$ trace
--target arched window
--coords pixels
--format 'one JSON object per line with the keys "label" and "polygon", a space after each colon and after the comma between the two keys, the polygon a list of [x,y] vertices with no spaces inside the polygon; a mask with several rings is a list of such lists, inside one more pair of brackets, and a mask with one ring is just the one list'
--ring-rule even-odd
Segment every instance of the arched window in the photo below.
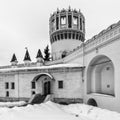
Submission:
{"label": "arched window", "polygon": [[67,56],[67,51],[63,51],[61,58],[62,57],[63,58]]}

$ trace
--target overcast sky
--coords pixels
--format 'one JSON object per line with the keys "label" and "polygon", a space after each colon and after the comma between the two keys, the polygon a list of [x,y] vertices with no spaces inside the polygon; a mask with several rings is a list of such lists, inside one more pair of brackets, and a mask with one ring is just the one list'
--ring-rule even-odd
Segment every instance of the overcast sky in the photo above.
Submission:
{"label": "overcast sky", "polygon": [[49,44],[50,46],[49,39],[49,20],[50,14],[57,10],[57,8],[61,9],[63,8],[67,8],[68,10],[69,5],[74,9],[80,9],[81,11],[84,15],[86,19],[86,39],[88,39],[97,34],[101,31],[106,28],[110,25],[119,21],[120,19],[120,0],[0,0],[0,66],[3,65],[9,65],[13,53],[15,53],[19,63],[23,62],[23,60],[25,53],[25,47],[29,47],[28,48],[32,61],[36,61],[35,57],[39,48],[43,51],[47,44]]}

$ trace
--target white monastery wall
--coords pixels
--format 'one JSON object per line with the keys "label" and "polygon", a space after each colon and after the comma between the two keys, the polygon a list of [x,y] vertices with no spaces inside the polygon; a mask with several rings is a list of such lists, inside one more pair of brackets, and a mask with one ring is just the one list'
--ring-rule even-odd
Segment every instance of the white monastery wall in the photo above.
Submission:
{"label": "white monastery wall", "polygon": [[71,51],[78,46],[80,46],[81,43],[83,43],[79,40],[78,40],[73,39],[75,40],[71,39],[66,40],[68,39],[65,39],[57,41],[51,45],[52,50],[52,54],[53,58],[58,59],[60,59],[63,51],[67,51],[67,52]]}
{"label": "white monastery wall", "polygon": [[[82,77],[81,73],[82,74],[81,72],[69,72],[65,73],[56,73],[52,74],[55,76],[55,81],[53,89],[54,87],[54,97],[59,98],[83,98],[83,90],[82,79],[81,75]],[[58,82],[59,80],[63,80],[63,89],[58,89]]]}
{"label": "white monastery wall", "polygon": [[[85,73],[84,80],[85,78],[84,91],[84,102],[88,103],[87,102],[89,98],[94,98],[100,107],[109,109],[114,110],[116,110],[120,112],[120,102],[119,104],[120,98],[120,66],[119,68],[120,64],[120,28],[116,28],[118,29],[110,32],[113,32],[114,34],[113,38],[109,39],[108,39],[109,41],[104,37],[110,33],[108,33],[104,36],[103,36],[104,38],[103,43],[102,45],[98,45],[101,44],[97,41],[100,40],[101,39],[94,40],[98,42],[94,43],[95,44],[89,43],[95,46],[91,46],[92,48],[90,49],[90,45],[88,45],[89,47],[86,46],[84,62],[86,67],[85,69]],[[94,58],[100,55],[104,55],[108,57],[112,62],[114,67],[114,86],[115,96],[106,95],[95,93],[87,94],[87,70],[90,63],[93,59]]]}

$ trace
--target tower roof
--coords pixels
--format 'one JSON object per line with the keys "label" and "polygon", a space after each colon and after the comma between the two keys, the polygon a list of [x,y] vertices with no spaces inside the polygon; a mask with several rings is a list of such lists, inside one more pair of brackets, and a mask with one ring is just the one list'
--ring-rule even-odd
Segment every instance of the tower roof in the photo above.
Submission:
{"label": "tower roof", "polygon": [[25,58],[24,56],[24,61],[31,61],[31,59],[29,54],[28,49],[26,49]]}
{"label": "tower roof", "polygon": [[43,58],[41,50],[39,48],[36,58]]}
{"label": "tower roof", "polygon": [[10,62],[17,62],[17,59],[15,54],[14,53]]}

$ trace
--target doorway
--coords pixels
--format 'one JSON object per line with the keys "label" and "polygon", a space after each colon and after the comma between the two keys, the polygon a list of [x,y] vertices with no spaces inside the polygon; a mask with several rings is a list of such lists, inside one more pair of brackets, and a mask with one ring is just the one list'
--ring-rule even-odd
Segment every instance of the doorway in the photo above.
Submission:
{"label": "doorway", "polygon": [[45,82],[44,83],[44,95],[52,94],[51,93],[51,82],[49,81]]}

